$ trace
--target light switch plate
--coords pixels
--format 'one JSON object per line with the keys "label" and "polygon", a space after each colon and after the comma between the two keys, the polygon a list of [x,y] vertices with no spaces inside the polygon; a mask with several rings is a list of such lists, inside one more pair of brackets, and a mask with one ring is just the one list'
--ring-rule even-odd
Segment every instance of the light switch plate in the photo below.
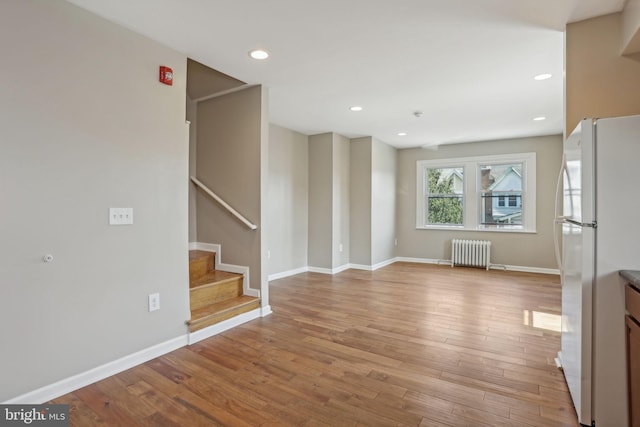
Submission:
{"label": "light switch plate", "polygon": [[109,208],[109,225],[128,225],[133,224],[133,208]]}
{"label": "light switch plate", "polygon": [[160,309],[160,298],[159,293],[152,293],[154,294],[149,294],[148,299],[148,304],[149,312],[155,311]]}

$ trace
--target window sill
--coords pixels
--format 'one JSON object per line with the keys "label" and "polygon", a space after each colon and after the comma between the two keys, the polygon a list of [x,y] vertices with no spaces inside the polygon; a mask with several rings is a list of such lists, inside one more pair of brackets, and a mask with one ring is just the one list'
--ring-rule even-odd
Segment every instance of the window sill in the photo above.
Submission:
{"label": "window sill", "polygon": [[466,228],[462,226],[416,226],[416,230],[430,230],[453,231],[478,232],[484,233],[488,232],[493,233],[507,233],[530,234],[537,234],[537,230],[522,229],[502,228]]}

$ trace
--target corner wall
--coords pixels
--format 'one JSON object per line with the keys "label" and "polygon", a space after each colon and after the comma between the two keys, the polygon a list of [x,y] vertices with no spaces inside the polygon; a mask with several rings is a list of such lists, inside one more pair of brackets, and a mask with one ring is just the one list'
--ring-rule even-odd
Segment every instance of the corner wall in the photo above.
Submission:
{"label": "corner wall", "polygon": [[350,263],[359,267],[372,268],[381,263],[387,262],[395,258],[396,212],[396,174],[397,150],[371,137],[365,137],[350,140]]}
{"label": "corner wall", "polygon": [[308,154],[310,159],[309,166],[308,191],[309,198],[308,213],[309,234],[308,239],[308,260],[309,266],[326,269],[332,269],[333,219],[333,137],[331,133],[309,136]]}
{"label": "corner wall", "polygon": [[351,226],[350,233],[350,263],[358,265],[368,266],[372,265],[372,180],[372,146],[371,137],[365,137],[350,140],[350,169],[351,177],[350,200],[350,222]]}
{"label": "corner wall", "polygon": [[341,135],[333,134],[333,212],[332,210],[333,224],[332,263],[333,269],[346,267],[349,263],[350,229],[350,199],[349,195],[350,189],[350,181],[349,158],[350,152],[349,139]]}
{"label": "corner wall", "polygon": [[396,205],[397,199],[396,190],[397,156],[398,150],[380,141],[373,139],[372,144],[371,189],[371,231],[371,265],[374,266],[388,261],[396,256],[395,240],[396,236]]}
{"label": "corner wall", "polygon": [[[186,334],[185,320],[189,318],[188,274],[188,128],[185,124],[186,56],[62,1],[25,0],[0,2],[0,49],[2,53],[0,111],[0,198],[4,207],[0,224],[0,281],[3,290],[0,305],[3,347],[0,353],[0,401],[4,401]],[[133,207],[134,225],[108,226],[109,207]],[[158,83],[158,65],[168,65],[174,69],[174,86]],[[161,310],[148,312],[148,293],[160,292]],[[53,254],[53,262],[43,263],[44,254]]]}
{"label": "corner wall", "polygon": [[331,271],[348,266],[349,260],[349,151],[349,140],[345,137],[332,133],[309,136],[309,226],[308,259],[310,268]]}

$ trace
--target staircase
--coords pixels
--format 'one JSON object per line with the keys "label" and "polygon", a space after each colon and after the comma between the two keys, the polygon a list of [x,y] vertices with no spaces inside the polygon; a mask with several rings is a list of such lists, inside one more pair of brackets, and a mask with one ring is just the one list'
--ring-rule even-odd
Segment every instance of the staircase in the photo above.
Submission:
{"label": "staircase", "polygon": [[239,274],[215,270],[215,253],[201,250],[191,250],[189,253],[190,297],[191,318],[187,323],[191,333],[249,311],[260,308],[260,302],[259,298],[243,295],[243,275]]}

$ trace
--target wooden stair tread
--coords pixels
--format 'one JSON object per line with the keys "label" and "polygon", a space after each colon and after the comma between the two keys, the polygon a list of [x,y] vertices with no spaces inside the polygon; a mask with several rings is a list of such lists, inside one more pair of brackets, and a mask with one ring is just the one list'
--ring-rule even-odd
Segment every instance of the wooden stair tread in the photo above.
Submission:
{"label": "wooden stair tread", "polygon": [[259,298],[243,295],[233,298],[198,309],[191,312],[192,319],[188,322],[190,323],[195,320],[209,316],[209,315],[221,313],[229,310],[259,301]]}
{"label": "wooden stair tread", "polygon": [[187,323],[191,332],[204,328],[244,313],[260,308],[260,302],[259,298],[247,296],[241,296],[227,300],[191,311],[191,318]]}
{"label": "wooden stair tread", "polygon": [[244,276],[241,274],[228,272],[216,270],[208,273],[196,279],[190,281],[190,289],[206,286],[220,284],[225,283],[232,280],[236,280],[241,278]]}

